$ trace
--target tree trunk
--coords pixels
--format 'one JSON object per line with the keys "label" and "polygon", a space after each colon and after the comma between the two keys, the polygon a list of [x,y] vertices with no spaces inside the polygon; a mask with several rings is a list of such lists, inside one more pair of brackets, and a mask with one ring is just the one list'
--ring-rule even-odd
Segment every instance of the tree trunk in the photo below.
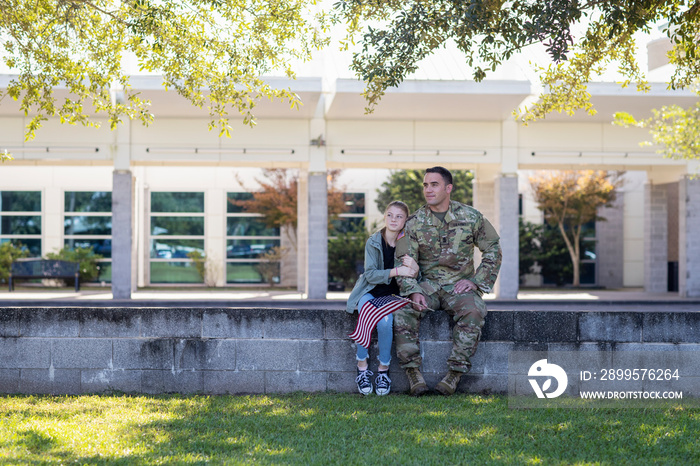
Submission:
{"label": "tree trunk", "polygon": [[574,256],[572,257],[573,273],[573,287],[580,287],[580,243],[578,239],[578,235],[575,235],[574,240]]}
{"label": "tree trunk", "polygon": [[564,239],[566,245],[572,262],[573,272],[573,286],[577,287],[580,286],[579,261],[579,250],[578,242],[575,238],[576,245],[572,244],[572,242],[569,238],[564,228],[563,222],[559,221],[558,226],[559,230]]}

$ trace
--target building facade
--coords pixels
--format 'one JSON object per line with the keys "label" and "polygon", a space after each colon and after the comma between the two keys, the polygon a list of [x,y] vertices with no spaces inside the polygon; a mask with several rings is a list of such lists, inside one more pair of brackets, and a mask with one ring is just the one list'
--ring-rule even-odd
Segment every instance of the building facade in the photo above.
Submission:
{"label": "building facade", "polygon": [[[327,219],[327,170],[344,168],[341,183],[348,194],[364,197],[364,212],[353,211],[349,216],[368,217],[368,225],[381,217],[374,204],[377,189],[391,169],[424,168],[437,165],[474,171],[474,204],[495,225],[502,239],[504,259],[495,294],[501,297],[516,297],[519,286],[518,257],[518,216],[541,221],[524,179],[533,170],[580,169],[626,170],[626,181],[616,204],[603,214],[609,221],[597,223],[594,236],[589,237],[594,284],[606,287],[642,286],[649,292],[667,292],[670,276],[676,276],[679,296],[700,296],[700,236],[692,233],[700,228],[700,181],[691,177],[698,171],[698,163],[665,159],[639,143],[650,138],[645,131],[611,125],[614,111],[626,111],[643,118],[652,109],[672,103],[688,106],[695,102],[695,93],[667,91],[661,83],[644,95],[609,82],[594,84],[589,88],[598,115],[548,116],[546,120],[524,126],[515,121],[511,112],[534,96],[529,81],[413,80],[387,92],[374,114],[365,114],[361,83],[350,79],[301,78],[290,82],[272,79],[272,85],[290,86],[305,103],[298,111],[281,104],[262,101],[257,108],[258,124],[254,128],[235,126],[230,139],[208,131],[209,116],[172,92],[162,90],[158,76],[134,78],[133,88],[151,101],[156,120],[147,128],[136,122],[126,122],[113,131],[64,125],[50,118],[32,141],[24,142],[25,117],[13,101],[0,104],[0,149],[8,149],[16,159],[0,165],[0,241],[21,241],[37,256],[65,247],[90,246],[103,255],[102,277],[111,284],[115,298],[128,298],[137,286],[200,282],[188,254],[198,250],[210,258],[209,285],[224,286],[259,281],[254,268],[262,252],[279,245],[295,252],[282,260],[280,277],[284,285],[297,285],[310,298],[324,298],[328,286]],[[233,201],[248,196],[259,168],[286,168],[298,170],[298,225],[295,234],[262,225],[258,215],[242,211]]]}

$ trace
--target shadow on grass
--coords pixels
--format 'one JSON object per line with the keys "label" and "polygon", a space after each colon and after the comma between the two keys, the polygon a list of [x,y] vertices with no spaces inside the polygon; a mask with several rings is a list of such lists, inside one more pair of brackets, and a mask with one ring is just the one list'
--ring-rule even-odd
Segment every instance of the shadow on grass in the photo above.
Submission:
{"label": "shadow on grass", "polygon": [[119,449],[86,455],[30,434],[23,434],[20,446],[34,453],[23,462],[47,463],[76,462],[86,464],[236,464],[240,463],[327,464],[472,464],[476,463],[493,464],[697,464],[700,460],[698,433],[700,429],[700,411],[679,409],[657,410],[544,409],[530,410],[510,410],[505,397],[462,395],[446,398],[429,396],[417,399],[402,395],[364,397],[346,394],[297,394],[281,396],[161,397],[116,397],[118,409],[129,406],[140,413],[155,414],[157,418],[133,420],[125,417],[113,434],[120,442]]}
{"label": "shadow on grass", "polygon": [[[432,397],[417,399],[402,396],[361,398],[353,395],[318,395],[296,394],[288,396],[274,396],[202,398],[196,403],[175,404],[172,420],[152,422],[134,435],[153,440],[152,450],[136,461],[150,463],[180,457],[183,461],[225,463],[230,461],[296,464],[349,464],[386,462],[403,464],[526,463],[564,464],[594,462],[648,464],[678,464],[697,463],[700,459],[697,436],[700,429],[697,411],[589,410],[509,410],[504,397],[457,396],[449,399]],[[164,433],[168,440],[157,441]]]}

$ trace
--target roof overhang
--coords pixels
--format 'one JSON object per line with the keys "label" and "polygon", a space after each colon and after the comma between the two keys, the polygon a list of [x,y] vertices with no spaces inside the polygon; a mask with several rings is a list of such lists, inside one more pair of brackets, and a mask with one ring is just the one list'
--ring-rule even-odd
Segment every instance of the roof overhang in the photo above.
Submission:
{"label": "roof overhang", "polygon": [[[253,110],[254,115],[259,118],[296,118],[307,119],[313,116],[320,97],[322,93],[322,78],[305,78],[291,79],[270,77],[263,80],[273,88],[290,90],[298,95],[302,103],[298,109],[292,109],[287,101],[271,101],[265,98],[258,99]],[[140,97],[151,102],[150,110],[156,117],[175,118],[209,118],[207,108],[198,108],[185,98],[177,93],[174,89],[166,90],[163,85],[163,80],[161,76],[151,75],[130,76],[131,91],[138,93]],[[20,103],[6,97],[0,104],[0,116],[16,116],[20,110]],[[54,96],[58,103],[71,96],[66,88],[58,86],[54,91]],[[6,89],[9,82],[16,75],[0,75],[0,89]],[[86,104],[86,111],[91,111],[90,107]],[[236,117],[235,110],[231,116]]]}
{"label": "roof overhang", "polygon": [[628,112],[638,119],[652,117],[652,109],[657,109],[669,105],[678,105],[682,107],[688,107],[694,105],[698,100],[698,95],[688,90],[672,90],[668,88],[666,83],[650,83],[652,89],[648,92],[637,91],[636,86],[632,84],[624,89],[620,83],[609,82],[605,83],[589,83],[587,87],[588,91],[591,95],[591,102],[596,111],[596,115],[589,115],[585,110],[577,110],[572,116],[564,113],[551,113],[546,116],[546,121],[585,122],[607,122],[612,121],[616,112]]}
{"label": "roof overhang", "polygon": [[359,80],[339,79],[336,83],[336,88],[326,114],[328,119],[359,119],[400,120],[471,120],[490,121],[507,119],[526,97],[531,95],[531,84],[526,81],[427,81],[413,80],[404,82],[398,87],[388,89],[372,114],[366,114],[365,109],[367,103],[362,94],[365,84]]}

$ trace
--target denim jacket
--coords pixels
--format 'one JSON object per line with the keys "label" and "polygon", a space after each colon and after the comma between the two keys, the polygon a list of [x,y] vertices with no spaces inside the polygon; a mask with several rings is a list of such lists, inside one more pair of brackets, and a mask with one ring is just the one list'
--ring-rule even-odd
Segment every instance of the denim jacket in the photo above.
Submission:
{"label": "denim jacket", "polygon": [[346,311],[351,314],[356,310],[358,302],[363,295],[369,292],[378,284],[389,284],[391,269],[384,269],[384,263],[382,247],[382,241],[381,230],[371,236],[368,240],[365,247],[364,273],[358,279],[348,299]]}

